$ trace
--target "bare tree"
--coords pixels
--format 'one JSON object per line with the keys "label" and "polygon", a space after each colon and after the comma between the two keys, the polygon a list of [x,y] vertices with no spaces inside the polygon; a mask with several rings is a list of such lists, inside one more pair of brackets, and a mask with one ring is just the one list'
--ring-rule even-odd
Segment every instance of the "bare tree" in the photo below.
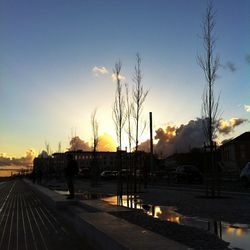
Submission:
{"label": "bare tree", "polygon": [[62,151],[62,146],[60,141],[58,144],[58,153],[61,153]]}
{"label": "bare tree", "polygon": [[136,153],[138,151],[139,137],[143,132],[146,126],[145,122],[142,123],[141,116],[143,109],[143,103],[144,103],[148,93],[148,90],[145,91],[142,84],[142,79],[141,62],[141,58],[138,52],[136,55],[136,62],[134,74],[132,79],[134,83],[132,94],[133,102],[133,106],[132,112],[135,124],[135,139],[134,137],[135,143],[135,149]]}
{"label": "bare tree", "polygon": [[98,131],[99,133],[99,124],[96,117],[97,109],[95,109],[91,115],[91,122],[93,141],[93,156],[91,164],[92,165],[91,168],[92,182],[90,183],[94,186],[95,185],[97,185],[99,173],[99,168],[97,156],[96,154],[99,140]]}
{"label": "bare tree", "polygon": [[133,107],[133,103],[131,103],[130,97],[129,88],[128,84],[125,84],[126,94],[126,111],[127,125],[126,130],[125,130],[128,136],[129,152],[131,152],[132,148],[132,126],[131,119]]}
{"label": "bare tree", "polygon": [[[203,18],[202,25],[202,38],[203,42],[204,54],[197,57],[197,61],[199,65],[203,71],[207,84],[206,84],[202,98],[202,110],[203,126],[205,139],[209,149],[210,155],[210,160],[209,162],[213,178],[214,176],[214,162],[213,158],[214,152],[214,139],[216,135],[216,126],[218,119],[219,114],[218,110],[219,104],[219,98],[220,97],[216,98],[214,92],[214,87],[217,76],[217,73],[220,65],[219,62],[219,56],[215,55],[215,45],[216,39],[214,34],[215,22],[215,13],[213,3],[209,0],[207,7],[206,12]],[[212,196],[214,193],[214,187],[212,187]]]}
{"label": "bare tree", "polygon": [[125,104],[125,102],[123,94],[123,85],[121,82],[121,69],[122,65],[120,61],[116,63],[115,64],[115,68],[114,66],[113,72],[116,83],[116,87],[115,100],[113,106],[113,110],[112,114],[113,120],[115,124],[115,128],[117,137],[117,141],[119,146],[120,151],[122,148],[122,131],[124,127],[126,119]]}
{"label": "bare tree", "polygon": [[52,153],[51,148],[49,142],[45,141],[45,145],[46,151],[49,157]]}
{"label": "bare tree", "polygon": [[93,143],[93,152],[96,152],[97,150],[97,148],[99,140],[98,131],[99,133],[99,124],[96,117],[97,109],[95,109],[91,115],[91,125],[92,129]]}
{"label": "bare tree", "polygon": [[202,104],[202,115],[204,119],[204,130],[206,139],[210,146],[213,144],[213,140],[215,136],[216,130],[216,124],[218,116],[219,96],[216,100],[214,93],[214,87],[217,74],[219,67],[219,57],[214,55],[215,53],[215,44],[216,40],[214,35],[215,19],[215,14],[212,2],[210,1],[207,6],[206,13],[203,18],[202,26],[203,30],[202,39],[203,40],[204,54],[197,57],[198,64],[204,72],[205,78],[207,83],[205,87],[202,99],[203,103]]}

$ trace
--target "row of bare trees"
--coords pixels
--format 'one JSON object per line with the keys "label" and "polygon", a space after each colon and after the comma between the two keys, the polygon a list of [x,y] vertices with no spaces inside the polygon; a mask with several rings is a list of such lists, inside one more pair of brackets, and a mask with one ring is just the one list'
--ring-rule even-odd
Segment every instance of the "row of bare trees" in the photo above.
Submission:
{"label": "row of bare trees", "polygon": [[146,126],[146,122],[143,122],[142,112],[144,103],[148,94],[148,90],[144,90],[142,82],[142,73],[141,64],[142,60],[138,52],[136,58],[136,62],[132,79],[133,84],[131,89],[127,83],[122,83],[121,73],[122,65],[121,61],[118,61],[115,65],[113,72],[116,83],[115,99],[113,104],[112,115],[115,126],[118,147],[117,156],[117,169],[119,173],[117,184],[117,204],[122,206],[123,200],[123,193],[124,195],[123,184],[124,176],[122,176],[123,161],[122,151],[123,147],[122,140],[126,134],[128,141],[128,149],[131,154],[133,144],[133,158],[130,153],[127,159],[127,166],[125,167],[128,171],[126,177],[125,187],[127,198],[127,204],[136,204],[138,186],[137,179],[137,172],[139,164],[137,155],[140,135],[142,134]]}
{"label": "row of bare trees", "polygon": [[122,150],[122,144],[123,132],[125,132],[127,136],[128,140],[129,152],[133,151],[132,150],[132,143],[134,143],[134,149],[136,152],[138,151],[139,139],[146,127],[146,122],[143,121],[142,113],[143,109],[143,105],[148,94],[148,90],[144,89],[142,82],[143,75],[142,74],[141,64],[142,60],[138,52],[136,58],[136,63],[134,68],[134,72],[132,80],[134,84],[130,90],[128,83],[121,83],[121,74],[122,64],[119,60],[115,65],[113,71],[115,78],[116,83],[116,87],[115,98],[112,111],[112,115],[115,126],[116,133],[118,146],[119,150]]}
{"label": "row of bare trees", "polygon": [[[128,143],[128,149],[130,153],[132,150],[132,145],[134,142],[134,150],[138,152],[139,138],[143,133],[146,127],[146,121],[144,121],[142,117],[143,105],[148,94],[148,90],[144,90],[142,82],[142,73],[141,64],[142,60],[139,54],[137,52],[136,59],[136,64],[134,68],[134,72],[132,80],[134,84],[131,89],[128,83],[123,83],[121,75],[122,65],[121,61],[116,62],[113,70],[116,86],[114,102],[112,108],[112,116],[115,128],[116,135],[118,148],[119,150],[123,150],[122,140],[124,137],[124,131],[126,135]],[[95,109],[91,115],[90,121],[92,130],[92,143],[93,151],[96,152],[98,146],[99,138],[98,140],[99,123],[97,119],[97,109]]]}

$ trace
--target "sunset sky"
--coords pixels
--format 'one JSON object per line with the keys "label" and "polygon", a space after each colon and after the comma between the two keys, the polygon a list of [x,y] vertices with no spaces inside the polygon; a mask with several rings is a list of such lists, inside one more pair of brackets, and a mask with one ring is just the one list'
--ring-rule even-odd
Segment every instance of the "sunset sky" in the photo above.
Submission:
{"label": "sunset sky", "polygon": [[[11,156],[22,157],[30,147],[39,153],[45,148],[45,141],[49,142],[53,151],[57,151],[58,143],[61,142],[63,151],[68,147],[72,131],[85,141],[90,141],[91,137],[90,117],[96,107],[100,135],[106,133],[115,136],[112,118],[112,106],[114,99],[115,83],[112,79],[112,71],[115,63],[120,59],[122,63],[122,75],[127,83],[132,84],[136,53],[139,52],[142,58],[143,84],[149,91],[144,108],[144,114],[147,119],[149,111],[153,112],[154,129],[185,124],[201,115],[201,98],[205,83],[204,75],[196,61],[196,56],[203,52],[201,37],[201,21],[206,9],[207,0],[105,0],[44,0],[40,1],[28,0],[0,0],[0,7],[0,152]],[[221,116],[227,123],[232,118],[239,118],[245,121],[221,139],[230,138],[250,130],[250,0],[220,0],[214,2],[216,13],[216,53],[220,56],[221,64],[215,90],[217,94],[221,93],[220,104]],[[142,139],[148,138],[147,131]]]}

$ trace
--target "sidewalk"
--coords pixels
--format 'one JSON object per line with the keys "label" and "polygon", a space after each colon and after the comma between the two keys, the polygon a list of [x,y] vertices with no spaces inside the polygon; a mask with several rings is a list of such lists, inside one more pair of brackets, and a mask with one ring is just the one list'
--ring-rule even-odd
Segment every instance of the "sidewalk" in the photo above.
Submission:
{"label": "sidewalk", "polygon": [[[98,249],[133,249],[150,250],[155,248],[164,250],[168,249],[172,250],[183,249],[223,250],[227,249],[228,243],[220,239],[215,235],[200,229],[168,222],[164,210],[157,210],[163,220],[154,219],[138,211],[118,206],[112,206],[96,198],[103,196],[99,194],[113,195],[116,193],[116,184],[109,182],[99,182],[94,188],[89,181],[85,181],[77,180],[75,184],[76,196],[75,204],[71,204],[63,209],[64,213],[64,219],[76,228],[83,238],[87,238]],[[205,212],[205,216],[209,214],[211,210],[215,212],[219,209],[218,217],[225,214],[231,215],[230,210],[227,214],[224,209],[228,209],[228,205],[233,203],[235,208],[235,199],[220,200],[216,201],[217,206],[212,200],[207,200],[195,198],[202,194],[191,191],[160,189],[150,187],[142,192],[140,196],[145,204],[177,205],[178,208],[183,209],[187,212],[194,212],[196,217],[197,212]],[[53,203],[57,207],[61,207],[65,205],[65,197],[67,188],[65,181],[50,180],[52,181],[43,183],[53,189],[60,191],[59,194],[43,186],[35,185],[31,183],[29,185],[41,193],[46,194],[41,196],[47,197],[47,203]],[[248,200],[243,203],[249,204]],[[232,216],[236,216],[233,212]],[[249,198],[245,195],[244,198]]]}
{"label": "sidewalk", "polygon": [[92,249],[79,237],[78,237],[72,229],[64,223],[60,217],[40,199],[40,197],[29,188],[28,185],[19,180],[12,180],[4,183],[0,185],[0,250],[65,250],[72,249],[70,250]]}
{"label": "sidewalk", "polygon": [[147,250],[156,249],[163,250],[167,249],[172,250],[186,250],[191,249],[184,245],[162,236],[158,234],[117,217],[110,214],[110,212],[114,212],[129,211],[125,208],[116,206],[112,206],[100,200],[66,200],[64,196],[58,194],[42,186],[36,185],[30,182],[27,182],[31,189],[35,190],[42,197],[44,201],[52,206],[59,208],[58,212],[63,216],[65,220],[75,228],[79,235],[86,239],[95,249],[114,250],[124,250],[128,249],[135,250]]}

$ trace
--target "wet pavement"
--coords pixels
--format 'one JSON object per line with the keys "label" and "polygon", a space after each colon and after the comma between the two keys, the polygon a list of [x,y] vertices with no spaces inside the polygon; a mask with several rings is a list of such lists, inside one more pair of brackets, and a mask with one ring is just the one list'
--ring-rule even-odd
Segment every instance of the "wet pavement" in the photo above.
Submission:
{"label": "wet pavement", "polygon": [[42,200],[31,190],[28,187],[28,185],[19,180],[8,181],[0,185],[0,250],[51,250],[49,249],[60,250],[72,249],[77,250],[86,249],[90,249],[86,242],[75,234],[73,229],[63,221],[59,215],[53,210],[46,206]]}
{"label": "wet pavement", "polygon": [[[191,228],[196,228],[202,231],[214,234],[218,238],[230,243],[230,249],[250,249],[250,205],[250,193],[237,191],[233,192],[223,192],[221,198],[213,199],[207,199],[204,195],[204,190],[195,188],[191,186],[189,187],[149,186],[149,189],[143,191],[137,199],[136,206],[132,203],[132,207],[136,207],[139,209],[144,209],[147,214],[160,219],[160,221],[173,222],[176,224],[187,226]],[[116,193],[116,183],[108,182],[100,182],[99,185],[92,187],[88,181],[76,181],[76,189],[78,193],[79,199],[94,199],[96,198],[104,200],[110,204],[116,204],[117,197],[111,195]],[[56,183],[56,189],[66,190],[63,183]],[[145,220],[138,219],[138,223],[142,223],[144,227]],[[127,198],[125,198],[122,206],[127,206]],[[193,237],[192,233],[187,232],[184,234]],[[62,194],[66,195],[62,190]],[[168,235],[165,237],[173,237]]]}
{"label": "wet pavement", "polygon": [[[250,249],[250,224],[229,223],[227,222],[214,220],[205,218],[201,218],[196,216],[186,216],[178,212],[176,207],[172,206],[157,206],[149,204],[143,204],[143,201],[139,199],[138,203],[136,205],[132,201],[132,207],[142,211],[152,217],[157,218],[161,220],[175,223],[180,225],[184,225],[201,229],[210,233],[215,234],[219,238],[225,241],[230,243],[230,249],[243,250]],[[115,206],[117,203],[117,199],[115,195],[111,197],[106,197],[101,199]],[[126,196],[123,196],[123,200],[122,205],[125,207],[129,207],[127,201]]]}

